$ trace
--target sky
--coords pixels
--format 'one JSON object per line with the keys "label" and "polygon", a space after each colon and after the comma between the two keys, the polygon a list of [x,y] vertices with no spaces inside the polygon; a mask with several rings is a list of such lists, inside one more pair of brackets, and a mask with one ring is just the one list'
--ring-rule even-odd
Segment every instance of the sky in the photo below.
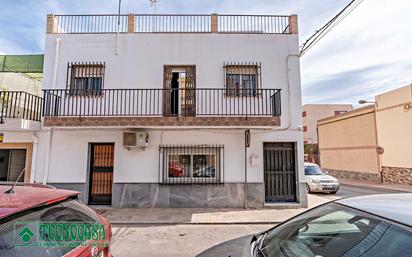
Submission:
{"label": "sky", "polygon": [[[412,12],[412,0],[364,0],[356,9],[301,58],[302,97],[305,104],[348,103],[356,105],[359,99],[373,100],[375,95],[412,83],[412,20],[410,16]],[[85,14],[116,13],[118,0],[0,0],[0,54],[25,54],[42,53],[44,48],[45,22],[47,13],[62,14]],[[157,0],[157,13],[232,14],[297,14],[299,18],[299,36],[301,43],[318,29],[350,2],[350,0]],[[149,0],[122,0],[122,13],[153,13]]]}

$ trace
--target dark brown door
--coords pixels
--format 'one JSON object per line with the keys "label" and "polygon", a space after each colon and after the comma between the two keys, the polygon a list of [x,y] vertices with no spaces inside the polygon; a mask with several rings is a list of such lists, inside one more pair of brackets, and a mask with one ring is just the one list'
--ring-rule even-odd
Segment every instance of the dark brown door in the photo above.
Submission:
{"label": "dark brown door", "polygon": [[114,154],[114,144],[108,143],[95,143],[91,145],[91,155],[90,162],[91,160],[90,171],[91,171],[90,175],[89,200],[89,204],[94,204],[111,205],[112,193],[113,176]]}
{"label": "dark brown door", "polygon": [[296,180],[295,143],[264,143],[264,171],[265,193],[265,201],[269,203],[274,202],[296,202]]}
{"label": "dark brown door", "polygon": [[190,66],[185,66],[185,80],[184,101],[184,105],[182,109],[182,115],[192,117],[196,116],[196,66],[194,65],[188,65]]}

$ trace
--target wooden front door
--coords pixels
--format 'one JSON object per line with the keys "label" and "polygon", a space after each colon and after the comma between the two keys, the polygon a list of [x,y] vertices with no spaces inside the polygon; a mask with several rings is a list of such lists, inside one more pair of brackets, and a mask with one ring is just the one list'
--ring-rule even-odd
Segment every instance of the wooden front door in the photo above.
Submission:
{"label": "wooden front door", "polygon": [[91,146],[90,170],[90,174],[89,199],[89,204],[94,204],[111,205],[112,195],[113,174],[114,156],[114,144],[110,143],[92,143]]}

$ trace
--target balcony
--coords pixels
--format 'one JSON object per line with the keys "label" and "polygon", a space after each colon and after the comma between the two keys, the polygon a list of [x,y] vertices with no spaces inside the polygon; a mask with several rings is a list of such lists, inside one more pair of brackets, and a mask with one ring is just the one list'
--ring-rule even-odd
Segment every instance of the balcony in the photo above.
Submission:
{"label": "balcony", "polygon": [[40,128],[41,114],[41,109],[42,101],[41,97],[34,95],[21,91],[0,91],[0,130],[30,129],[36,129]]}
{"label": "balcony", "polygon": [[43,108],[44,126],[227,126],[234,127],[245,126],[249,127],[270,126],[279,126],[281,111],[281,89],[233,89],[213,88],[191,89],[102,89],[86,91],[81,91],[61,89],[55,90],[43,90],[44,103]]}
{"label": "balcony", "polygon": [[178,14],[142,14],[114,15],[110,14],[104,15],[55,15],[49,14],[47,17],[47,34],[87,34],[118,33],[214,33],[277,34],[297,34],[297,15],[288,16],[276,15],[220,15],[216,14],[206,15]]}

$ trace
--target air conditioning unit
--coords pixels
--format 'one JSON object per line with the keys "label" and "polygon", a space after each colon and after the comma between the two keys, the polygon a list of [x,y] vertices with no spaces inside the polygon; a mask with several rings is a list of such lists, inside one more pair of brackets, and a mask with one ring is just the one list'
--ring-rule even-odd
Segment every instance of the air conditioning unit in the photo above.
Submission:
{"label": "air conditioning unit", "polygon": [[143,149],[147,147],[148,145],[148,136],[147,132],[139,131],[124,131],[123,134],[123,147],[130,149],[131,148],[141,148]]}

